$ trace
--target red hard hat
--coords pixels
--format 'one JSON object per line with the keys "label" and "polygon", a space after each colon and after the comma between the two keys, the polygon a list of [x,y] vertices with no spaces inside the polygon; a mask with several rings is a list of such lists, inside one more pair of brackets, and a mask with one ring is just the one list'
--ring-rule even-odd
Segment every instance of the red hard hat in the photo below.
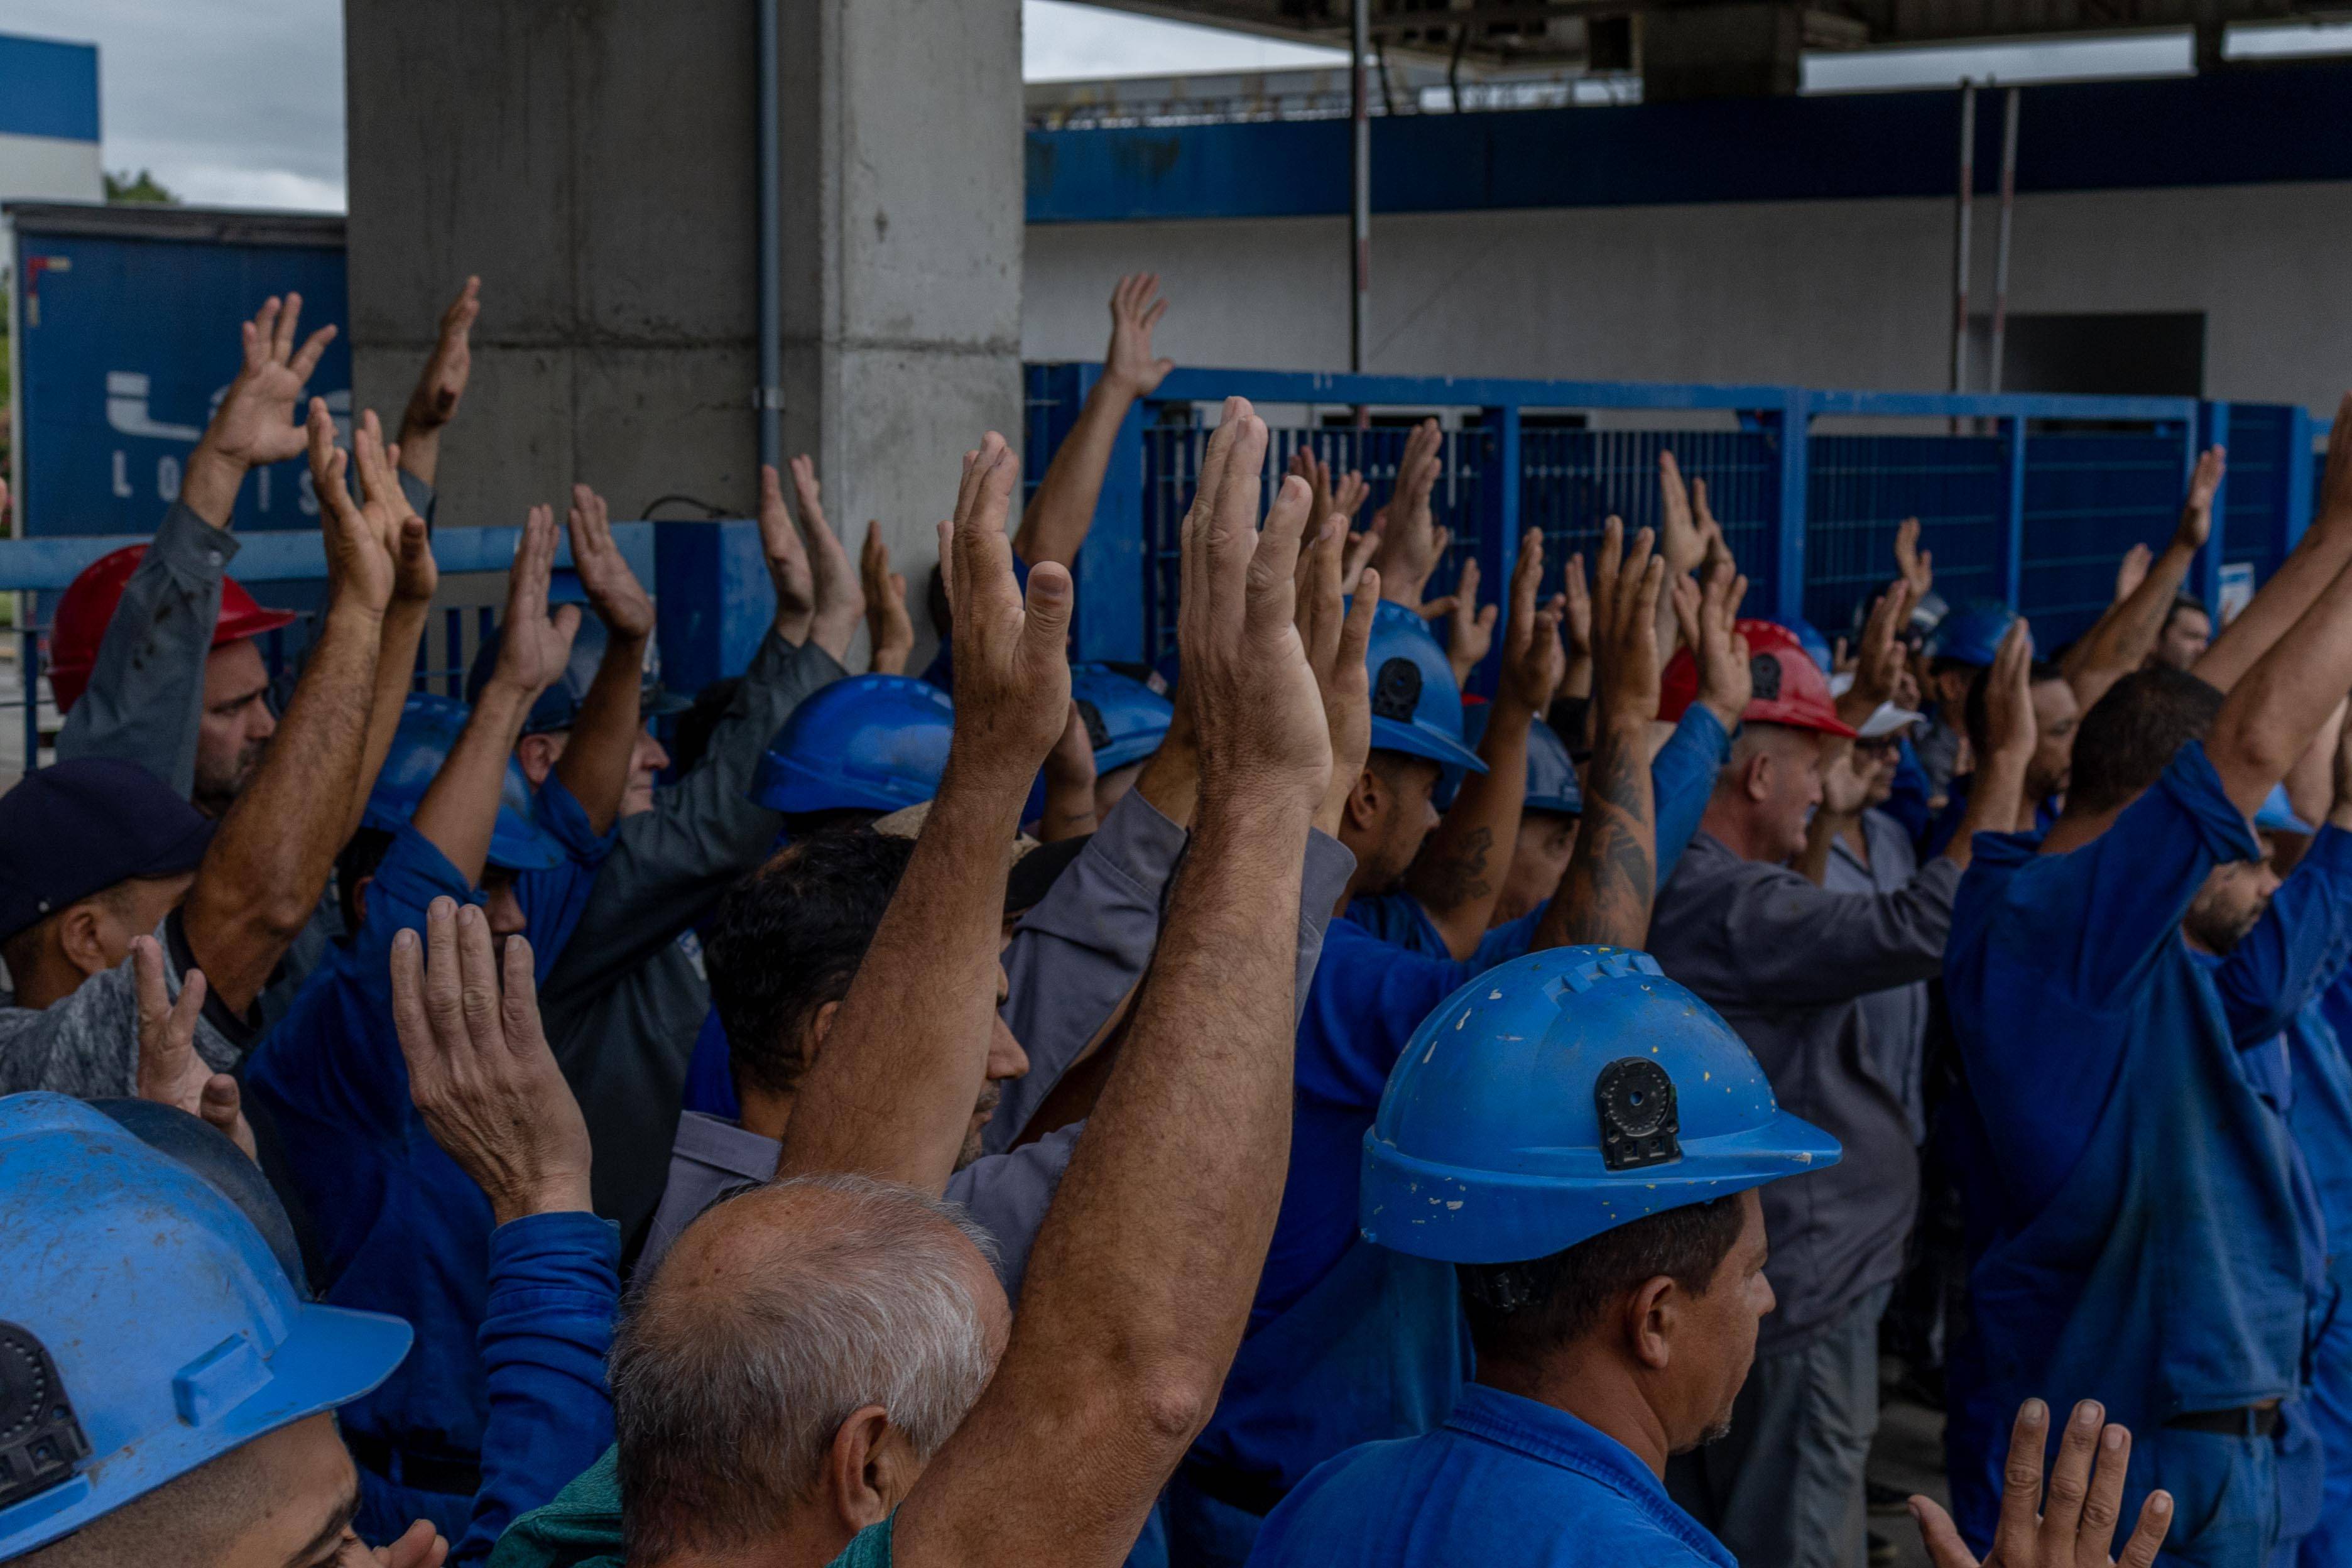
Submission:
{"label": "red hard hat", "polygon": [[[1857,732],[1838,718],[1825,676],[1791,630],[1769,620],[1741,619],[1736,625],[1748,643],[1755,690],[1741,717],[1745,722],[1781,724],[1843,737],[1853,737]],[[1693,652],[1687,647],[1677,651],[1662,673],[1659,719],[1677,721],[1697,697],[1697,672]]]}
{"label": "red hard hat", "polygon": [[[106,554],[81,570],[58,599],[49,638],[49,679],[59,712],[71,709],[88,685],[105,633],[130,579],[148,546],[131,545]],[[264,608],[234,579],[224,579],[220,611],[210,647],[215,648],[283,627],[297,618],[293,613]]]}

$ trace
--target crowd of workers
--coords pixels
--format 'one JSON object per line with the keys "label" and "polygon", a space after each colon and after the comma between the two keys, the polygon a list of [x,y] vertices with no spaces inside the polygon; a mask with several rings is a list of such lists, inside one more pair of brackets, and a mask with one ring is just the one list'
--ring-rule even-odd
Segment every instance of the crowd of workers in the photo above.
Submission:
{"label": "crowd of workers", "polygon": [[[591,489],[531,511],[463,701],[419,691],[440,443],[467,395],[476,285],[453,303],[394,438],[303,396],[331,328],[300,335],[299,298],[268,300],[153,542],[96,562],[57,603],[47,654],[58,755],[0,799],[0,1558],[207,1568],[820,1564],[1863,1564],[1885,1347],[1945,1412],[1951,1509],[1908,1500],[1937,1568],[2105,1563],[2261,1566],[2352,1563],[2352,405],[2337,425],[2314,523],[2248,607],[2219,630],[2180,588],[2206,539],[2223,454],[2199,462],[2173,539],[2124,559],[2111,607],[2062,650],[1997,604],[1945,605],[1915,522],[1843,639],[1757,618],[1703,484],[1661,456],[1659,528],[1603,527],[1591,572],[1526,535],[1500,604],[1480,608],[1474,567],[1440,598],[1439,426],[1416,427],[1374,515],[1366,481],[1303,449],[1269,492],[1266,425],[1238,397],[1218,416],[1182,527],[1176,655],[1152,671],[1069,664],[1074,574],[1119,423],[1159,383],[1157,279],[1122,279],[1102,379],[1018,519],[1017,458],[993,433],[964,457],[929,601],[940,656],[918,679],[906,584],[871,528],[853,565],[806,459],[764,475],[760,513],[775,619],[744,670],[688,699],[650,677],[654,612]],[[274,677],[257,639],[290,624],[228,576],[247,470],[308,453],[328,578],[298,672]]]}

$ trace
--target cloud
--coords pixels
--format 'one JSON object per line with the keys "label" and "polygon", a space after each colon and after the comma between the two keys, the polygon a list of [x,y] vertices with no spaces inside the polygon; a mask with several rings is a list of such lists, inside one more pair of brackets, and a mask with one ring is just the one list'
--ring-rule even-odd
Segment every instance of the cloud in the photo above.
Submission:
{"label": "cloud", "polygon": [[1064,0],[1024,0],[1024,76],[1028,80],[1086,79],[1108,77],[1275,69],[1345,64],[1346,52],[1289,44],[1248,34],[1139,16]]}

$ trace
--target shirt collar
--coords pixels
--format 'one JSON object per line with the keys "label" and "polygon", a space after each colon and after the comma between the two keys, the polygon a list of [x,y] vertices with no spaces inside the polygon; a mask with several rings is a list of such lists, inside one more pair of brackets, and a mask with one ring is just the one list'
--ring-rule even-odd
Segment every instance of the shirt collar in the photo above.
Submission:
{"label": "shirt collar", "polygon": [[1669,1497],[1658,1477],[1623,1444],[1562,1409],[1475,1383],[1465,1385],[1446,1427],[1586,1477],[1618,1492],[1709,1560],[1729,1566],[1734,1562],[1726,1549]]}

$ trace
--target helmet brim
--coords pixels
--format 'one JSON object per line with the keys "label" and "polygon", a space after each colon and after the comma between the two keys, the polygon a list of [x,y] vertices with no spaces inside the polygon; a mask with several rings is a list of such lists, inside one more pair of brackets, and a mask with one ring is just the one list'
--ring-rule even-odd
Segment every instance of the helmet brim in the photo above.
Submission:
{"label": "helmet brim", "polygon": [[1395,752],[1484,774],[1489,770],[1480,757],[1469,747],[1431,726],[1377,717],[1370,720],[1370,749]]}
{"label": "helmet brim", "polygon": [[562,864],[568,857],[562,846],[549,833],[508,809],[501,809],[494,824],[487,858],[489,864],[514,872],[549,871]]}
{"label": "helmet brim", "polygon": [[1598,1150],[1543,1150],[1540,1171],[1465,1170],[1415,1159],[1366,1133],[1360,1198],[1360,1226],[1366,1239],[1409,1255],[1457,1263],[1520,1262],[1552,1255],[1612,1228],[1659,1212],[1707,1201],[1836,1163],[1843,1149],[1832,1136],[1783,1110],[1753,1127],[1730,1135],[1685,1141],[1679,1160],[1641,1170],[1609,1172]]}

